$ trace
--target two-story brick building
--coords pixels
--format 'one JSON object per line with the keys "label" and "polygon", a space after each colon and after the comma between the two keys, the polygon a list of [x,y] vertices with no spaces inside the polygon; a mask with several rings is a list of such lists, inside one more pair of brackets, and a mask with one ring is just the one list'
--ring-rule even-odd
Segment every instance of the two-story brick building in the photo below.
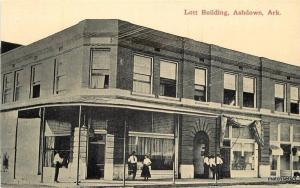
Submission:
{"label": "two-story brick building", "polygon": [[255,56],[136,25],[120,20],[84,20],[76,25],[29,45],[20,47],[1,55],[2,102],[1,109],[1,159],[2,181],[21,179],[50,181],[54,173],[53,159],[54,153],[58,151],[63,154],[65,167],[60,170],[60,179],[81,180],[91,178],[122,179],[124,171],[123,163],[131,152],[135,150],[140,162],[146,153],[150,153],[152,162],[152,176],[159,178],[173,177],[173,172],[180,178],[196,178],[204,176],[203,157],[220,153],[224,159],[223,173],[228,177],[248,177],[289,176],[300,169],[299,159],[300,149],[300,117],[299,113],[300,67],[290,65],[265,58]]}

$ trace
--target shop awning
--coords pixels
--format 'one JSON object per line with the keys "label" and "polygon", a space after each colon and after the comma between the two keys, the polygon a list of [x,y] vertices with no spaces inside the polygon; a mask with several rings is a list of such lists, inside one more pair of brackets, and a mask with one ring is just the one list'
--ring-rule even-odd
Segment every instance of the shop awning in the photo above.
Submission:
{"label": "shop awning", "polygon": [[71,123],[59,121],[53,120],[46,120],[45,123],[45,136],[67,136],[71,135]]}
{"label": "shop awning", "polygon": [[270,148],[272,152],[272,155],[276,155],[281,156],[283,155],[283,149],[280,147],[274,145],[270,145]]}

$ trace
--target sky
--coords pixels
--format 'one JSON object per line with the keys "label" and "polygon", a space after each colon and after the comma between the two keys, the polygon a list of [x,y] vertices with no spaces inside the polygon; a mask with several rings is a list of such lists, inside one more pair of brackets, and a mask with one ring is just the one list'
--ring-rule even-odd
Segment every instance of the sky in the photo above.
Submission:
{"label": "sky", "polygon": [[[1,18],[0,26],[1,30],[0,36],[1,40],[26,45],[55,33],[73,25],[85,19],[121,19],[136,24],[173,34],[216,45],[254,55],[268,58],[290,64],[300,66],[300,0],[179,0],[0,0],[1,4],[0,14]],[[249,12],[258,12],[259,15],[240,15]],[[220,13],[228,11],[228,16],[220,15]],[[208,15],[211,10],[213,12]]]}

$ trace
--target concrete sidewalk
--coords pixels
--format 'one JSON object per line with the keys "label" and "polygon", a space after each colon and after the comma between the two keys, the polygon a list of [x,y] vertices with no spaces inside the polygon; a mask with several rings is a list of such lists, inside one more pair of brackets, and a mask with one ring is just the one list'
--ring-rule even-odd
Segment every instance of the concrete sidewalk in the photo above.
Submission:
{"label": "concrete sidewalk", "polygon": [[[271,180],[267,178],[232,178],[230,179],[221,179],[217,181],[217,184],[215,184],[215,180],[211,179],[176,179],[175,184],[170,179],[166,180],[153,180],[145,181],[139,180],[131,181],[129,180],[125,182],[126,187],[185,187],[200,187],[217,186],[215,185],[222,186],[245,185],[264,185],[287,184],[300,184],[300,178],[293,180],[287,180],[279,179],[275,180],[273,179]],[[48,183],[41,183],[29,184],[25,182],[15,182],[12,184],[2,184],[3,187],[9,187],[20,186],[25,185],[35,187],[123,187],[123,181],[116,181],[94,180],[84,180],[84,182],[80,182],[78,186],[73,182]]]}

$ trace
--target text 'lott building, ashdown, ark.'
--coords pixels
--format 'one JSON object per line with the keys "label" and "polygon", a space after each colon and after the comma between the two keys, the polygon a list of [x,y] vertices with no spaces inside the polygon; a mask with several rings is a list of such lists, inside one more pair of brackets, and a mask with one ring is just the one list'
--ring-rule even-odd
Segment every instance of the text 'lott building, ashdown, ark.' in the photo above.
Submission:
{"label": "text 'lott building, ashdown, ark.'", "polygon": [[1,172],[2,182],[18,179],[52,181],[54,173],[53,157],[56,150],[62,153],[65,167],[60,170],[60,181],[68,180],[101,179],[111,180],[123,178],[124,169],[123,164],[131,152],[135,150],[140,164],[144,154],[150,153],[152,162],[151,170],[153,178],[172,178],[174,171],[176,178],[198,178],[204,175],[203,156],[220,153],[224,160],[223,173],[226,177],[252,177],[291,176],[295,172],[300,172],[299,156],[300,152],[300,117],[299,113],[300,67],[289,65],[262,57],[255,56],[136,25],[120,20],[85,20],[69,28],[26,46],[17,48],[1,55],[2,102],[1,107]]}

